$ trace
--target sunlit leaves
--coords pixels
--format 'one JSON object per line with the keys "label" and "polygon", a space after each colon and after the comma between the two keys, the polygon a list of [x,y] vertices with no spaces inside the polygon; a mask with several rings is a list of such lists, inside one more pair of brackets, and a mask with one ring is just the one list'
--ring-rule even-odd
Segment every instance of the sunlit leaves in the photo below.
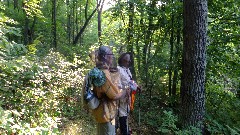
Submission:
{"label": "sunlit leaves", "polygon": [[40,8],[41,10],[40,3],[42,0],[25,0],[23,1],[24,5],[23,8],[25,11],[27,15],[32,17],[37,16],[41,18],[42,16],[42,10],[41,12]]}
{"label": "sunlit leaves", "polygon": [[[19,126],[16,125],[16,133],[23,133],[27,132],[36,133],[45,132],[50,133],[57,132],[57,125],[60,119],[58,119],[65,111],[65,106],[68,102],[68,97],[80,95],[81,83],[83,79],[84,70],[79,68],[74,70],[70,67],[78,66],[66,61],[60,54],[55,52],[52,52],[48,55],[41,61],[35,56],[30,56],[36,58],[24,57],[20,57],[16,59],[9,60],[2,64],[0,76],[1,85],[0,89],[5,91],[5,93],[0,93],[3,98],[3,103],[6,107],[6,105],[11,106],[11,108],[16,108],[16,118],[21,116],[21,120],[14,120]],[[27,122],[24,123],[30,123],[30,126],[26,127],[21,124],[22,119]],[[10,128],[9,131],[13,132],[14,128]],[[8,99],[9,96],[12,99]],[[11,92],[14,91],[14,94]]]}

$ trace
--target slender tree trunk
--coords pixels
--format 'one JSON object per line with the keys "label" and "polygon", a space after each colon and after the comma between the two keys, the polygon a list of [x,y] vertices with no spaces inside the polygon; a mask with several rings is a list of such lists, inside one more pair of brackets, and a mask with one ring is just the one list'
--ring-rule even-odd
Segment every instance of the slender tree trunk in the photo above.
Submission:
{"label": "slender tree trunk", "polygon": [[[137,58],[136,56],[137,60],[137,67],[138,71],[140,71],[141,67],[141,63],[140,52],[139,42],[140,36],[140,32],[137,36],[136,44]],[[140,72],[138,72],[138,73],[139,73]]]}
{"label": "slender tree trunk", "polygon": [[139,24],[140,22],[140,30],[139,34],[137,34],[138,36],[136,44],[137,55],[138,61],[137,60],[138,68],[138,73],[142,74],[140,77],[141,77],[141,80],[144,80],[145,78],[143,74],[143,64],[144,63],[143,60],[144,60],[143,55],[145,55],[141,53],[144,53],[140,51],[140,47],[139,42],[140,39],[144,38],[145,34],[144,30],[145,31],[144,25],[145,27],[144,22],[144,10],[142,9],[141,8],[140,13],[141,18]]}
{"label": "slender tree trunk", "polygon": [[102,32],[101,25],[102,20],[101,19],[102,11],[104,3],[105,0],[103,0],[101,4],[100,8],[98,8],[98,36],[99,44],[101,45],[102,44],[101,39]]}
{"label": "slender tree trunk", "polygon": [[24,30],[23,34],[24,33],[23,37],[23,41],[24,45],[28,45],[29,41],[28,34],[30,30],[29,29],[29,21],[28,17],[29,17],[26,12],[25,10],[27,7],[24,2],[22,2],[23,12],[25,15],[24,29],[23,32]]}
{"label": "slender tree trunk", "polygon": [[101,0],[100,1],[97,5],[97,6],[87,18],[87,10],[86,10],[88,7],[88,1],[85,7],[85,17],[86,19],[84,25],[83,25],[78,33],[74,39],[73,44],[76,45],[79,39],[83,33],[85,29],[89,23],[91,19],[97,10],[100,5],[99,3],[101,3]]}
{"label": "slender tree trunk", "polygon": [[28,15],[26,15],[25,19],[24,32],[24,45],[28,45],[29,41],[29,39],[28,34],[30,30],[29,29],[29,22]]}
{"label": "slender tree trunk", "polygon": [[[153,32],[152,33],[153,27],[153,25],[154,9],[156,5],[157,1],[155,0],[151,1],[151,2],[149,6],[148,15],[149,15],[148,20],[148,26],[147,30],[145,34],[145,44],[143,50],[143,62],[142,60],[143,70],[144,75],[145,87],[149,88],[148,87],[149,83],[149,76],[148,69],[149,71],[148,67],[149,65],[148,61],[150,59],[146,56],[149,56],[150,51],[150,47],[152,43],[151,39]],[[151,89],[147,91],[149,91],[149,93],[150,99],[152,97],[152,93]]]}
{"label": "slender tree trunk", "polygon": [[176,48],[175,59],[175,63],[174,61],[175,65],[174,72],[173,80],[172,91],[172,95],[176,96],[174,95],[176,95],[176,88],[178,81],[178,74],[179,68],[180,64],[179,66],[180,61],[179,63],[180,51],[180,45],[181,47],[180,42],[180,37],[181,39],[180,31],[181,33],[180,24],[179,27],[177,29],[177,41]]}
{"label": "slender tree trunk", "polygon": [[134,48],[133,41],[134,43],[133,39],[134,27],[133,29],[134,21],[133,23],[134,19],[134,2],[130,0],[128,0],[128,14],[129,18],[128,23],[127,41],[128,42],[127,51],[130,52],[131,52],[131,67],[133,68],[130,68],[132,75],[132,76],[134,80],[138,79],[136,77],[135,67],[134,54],[133,46]]}
{"label": "slender tree trunk", "polygon": [[56,0],[52,0],[52,28],[53,40],[53,44],[52,44],[54,48],[57,48],[57,43],[56,28]]}
{"label": "slender tree trunk", "polygon": [[[76,10],[75,16],[76,16],[75,20],[76,32],[78,32],[78,18],[79,20],[78,16],[78,12]],[[78,0],[77,0],[76,5],[77,8],[76,9],[78,8]],[[81,5],[79,6],[81,7]],[[81,10],[81,8],[79,9]]]}
{"label": "slender tree trunk", "polygon": [[[82,25],[83,21],[83,20],[81,15],[82,7],[80,3],[80,7],[79,20],[79,26]],[[80,47],[82,44],[82,38],[81,34],[79,38],[80,40]],[[79,31],[78,29],[77,32]]]}
{"label": "slender tree trunk", "polygon": [[171,29],[170,44],[170,52],[169,67],[169,73],[168,71],[169,79],[169,95],[172,96],[172,75],[173,61],[173,50],[174,36],[174,26],[173,22],[174,24],[174,18],[173,13],[172,11],[171,22]]}
{"label": "slender tree trunk", "polygon": [[14,9],[18,9],[18,0],[14,0]]}
{"label": "slender tree trunk", "polygon": [[68,19],[67,24],[67,28],[68,42],[70,45],[71,41],[71,13],[70,9],[72,9],[70,7],[69,0],[66,1],[67,7],[67,19]]}
{"label": "slender tree trunk", "polygon": [[7,5],[9,8],[10,4],[10,0],[7,0]]}
{"label": "slender tree trunk", "polygon": [[28,35],[29,37],[29,42],[30,44],[33,43],[34,37],[34,31],[35,33],[34,29],[36,22],[37,18],[35,15],[33,19],[35,20],[33,20],[31,28],[30,27]]}
{"label": "slender tree trunk", "polygon": [[75,0],[73,0],[72,5],[72,26],[71,24],[72,30],[72,41],[74,41],[75,35],[75,22],[74,24],[75,17],[74,19],[75,15],[75,9],[77,9],[75,3],[76,3]]}
{"label": "slender tree trunk", "polygon": [[207,32],[207,15],[208,9],[207,4],[207,0],[184,0],[183,2],[184,10],[183,14],[184,18],[183,23],[184,21],[184,29],[183,34],[184,40],[183,53],[182,70],[181,93],[182,103],[181,110],[182,122],[183,128],[187,128],[190,126],[194,126],[203,129],[204,125],[203,124],[205,112],[205,78],[206,58],[206,54]]}

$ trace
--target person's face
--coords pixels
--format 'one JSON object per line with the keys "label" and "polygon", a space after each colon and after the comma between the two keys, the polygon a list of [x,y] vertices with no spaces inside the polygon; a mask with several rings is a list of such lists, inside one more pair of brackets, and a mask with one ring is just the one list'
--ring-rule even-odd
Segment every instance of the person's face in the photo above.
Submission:
{"label": "person's face", "polygon": [[123,58],[122,62],[123,66],[128,68],[130,64],[131,60],[130,59],[130,55],[128,54],[126,54]]}
{"label": "person's face", "polygon": [[108,65],[111,65],[112,64],[114,55],[113,55],[112,51],[110,51],[106,54],[106,58]]}

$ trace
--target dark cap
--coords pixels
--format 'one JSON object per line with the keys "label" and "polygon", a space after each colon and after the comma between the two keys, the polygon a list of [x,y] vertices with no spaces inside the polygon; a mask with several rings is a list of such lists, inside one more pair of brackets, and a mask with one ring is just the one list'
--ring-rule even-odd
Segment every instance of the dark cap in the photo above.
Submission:
{"label": "dark cap", "polygon": [[101,56],[103,56],[109,53],[111,50],[108,46],[100,46],[98,51],[98,55]]}

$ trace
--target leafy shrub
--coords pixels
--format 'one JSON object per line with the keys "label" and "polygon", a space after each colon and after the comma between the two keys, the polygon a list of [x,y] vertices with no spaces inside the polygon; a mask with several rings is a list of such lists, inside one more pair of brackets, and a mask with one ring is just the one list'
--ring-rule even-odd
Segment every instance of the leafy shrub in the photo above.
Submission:
{"label": "leafy shrub", "polygon": [[240,126],[239,128],[240,122],[239,114],[240,110],[240,101],[236,96],[235,94],[230,91],[224,89],[224,86],[218,84],[214,84],[208,83],[207,86],[207,96],[206,109],[207,114],[206,121],[207,129],[210,133],[215,134],[239,134],[240,132]]}
{"label": "leafy shrub", "polygon": [[[4,112],[8,111],[14,111],[20,115],[16,118],[14,124],[9,122],[1,127],[7,131],[4,132],[10,133],[14,132],[21,133],[25,132],[34,133],[39,133],[43,132],[52,133],[56,131],[57,127],[56,125],[60,124],[60,118],[65,116],[72,117],[81,109],[77,101],[77,97],[81,95],[80,94],[81,83],[83,79],[84,69],[80,68],[72,70],[72,67],[77,66],[67,61],[57,52],[52,52],[42,60],[35,56],[23,56],[16,59],[8,60],[1,64],[0,82],[1,96],[2,105]],[[14,115],[8,115],[10,121]],[[23,127],[26,126],[21,124],[23,123],[27,124],[27,129]],[[18,130],[14,128],[17,123]]]}
{"label": "leafy shrub", "polygon": [[164,110],[163,113],[162,119],[162,123],[160,127],[159,126],[158,131],[160,131],[162,133],[169,133],[179,130],[176,126],[176,124],[175,124],[177,121],[178,120],[176,116],[174,115],[173,115],[172,111],[168,111]]}

